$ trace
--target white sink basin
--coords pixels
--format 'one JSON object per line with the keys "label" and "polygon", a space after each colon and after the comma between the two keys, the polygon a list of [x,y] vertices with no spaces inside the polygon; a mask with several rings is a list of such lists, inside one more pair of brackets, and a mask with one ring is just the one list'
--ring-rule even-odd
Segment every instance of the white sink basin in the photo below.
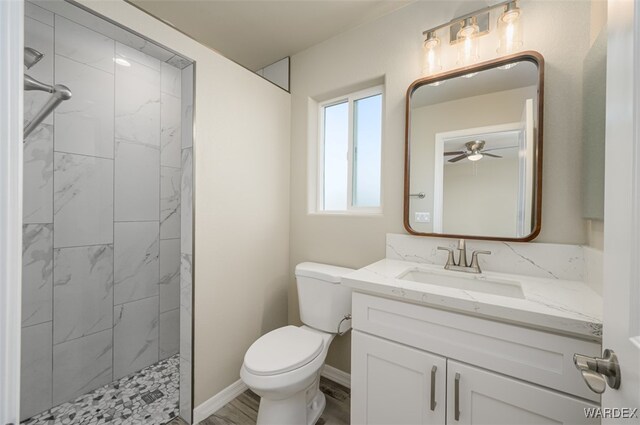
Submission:
{"label": "white sink basin", "polygon": [[403,280],[465,290],[509,297],[524,299],[524,294],[519,282],[503,279],[490,278],[480,275],[474,275],[464,276],[460,273],[452,272],[438,272],[417,268],[411,268],[400,274],[397,278]]}

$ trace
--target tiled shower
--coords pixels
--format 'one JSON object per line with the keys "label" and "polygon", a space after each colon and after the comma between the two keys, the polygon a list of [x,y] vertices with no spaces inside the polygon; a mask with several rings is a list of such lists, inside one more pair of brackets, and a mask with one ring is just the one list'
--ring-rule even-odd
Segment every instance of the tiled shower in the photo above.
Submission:
{"label": "tiled shower", "polygon": [[[47,84],[64,84],[70,88],[74,96],[60,105],[24,142],[22,374],[21,391],[22,420],[180,353],[181,404],[185,418],[190,421],[191,337],[191,237],[192,89],[193,65],[171,53],[164,61],[64,16],[26,2],[25,45],[43,53],[45,57],[26,73]],[[30,120],[48,98],[47,92],[25,92],[25,121]]]}

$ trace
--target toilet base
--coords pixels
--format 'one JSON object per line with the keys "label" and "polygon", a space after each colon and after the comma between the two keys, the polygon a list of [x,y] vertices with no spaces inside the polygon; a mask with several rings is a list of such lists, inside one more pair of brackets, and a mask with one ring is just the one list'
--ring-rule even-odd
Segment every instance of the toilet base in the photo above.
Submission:
{"label": "toilet base", "polygon": [[313,425],[317,422],[324,410],[326,405],[326,397],[321,391],[317,391],[316,395],[311,403],[308,404],[307,409],[307,416],[308,420],[307,425]]}
{"label": "toilet base", "polygon": [[326,405],[326,400],[325,396],[319,389],[319,378],[312,385],[305,390],[299,392],[285,399],[274,400],[261,397],[257,420],[257,425],[314,425],[320,417]]}

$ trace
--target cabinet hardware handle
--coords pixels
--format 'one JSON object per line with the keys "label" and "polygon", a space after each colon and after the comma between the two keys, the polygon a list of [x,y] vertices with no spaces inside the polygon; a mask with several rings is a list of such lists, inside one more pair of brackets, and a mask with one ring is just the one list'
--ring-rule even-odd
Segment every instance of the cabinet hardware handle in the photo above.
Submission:
{"label": "cabinet hardware handle", "polygon": [[456,421],[459,421],[460,413],[459,391],[460,379],[460,374],[456,372],[455,377],[455,385],[454,408],[455,412],[454,413],[454,417]]}
{"label": "cabinet hardware handle", "polygon": [[430,403],[430,407],[431,411],[434,411],[437,403],[436,404],[435,395],[435,387],[436,383],[435,382],[437,367],[438,366],[434,365],[433,366],[431,370],[431,388]]}

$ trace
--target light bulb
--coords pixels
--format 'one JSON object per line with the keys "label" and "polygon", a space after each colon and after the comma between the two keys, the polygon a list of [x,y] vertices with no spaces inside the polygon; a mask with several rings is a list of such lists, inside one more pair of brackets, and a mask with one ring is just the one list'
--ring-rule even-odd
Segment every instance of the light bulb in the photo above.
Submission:
{"label": "light bulb", "polygon": [[504,11],[500,16],[498,20],[499,45],[497,51],[499,54],[506,55],[513,53],[519,50],[523,46],[522,35],[521,11],[517,6],[515,1],[514,1],[505,5]]}
{"label": "light bulb", "polygon": [[475,151],[470,155],[466,157],[471,161],[478,161],[482,159],[483,158],[483,154],[479,152]]}
{"label": "light bulb", "polygon": [[441,43],[439,38],[436,36],[435,31],[429,31],[423,46],[423,65],[422,72],[424,76],[429,76],[441,71],[440,54],[440,47]]}
{"label": "light bulb", "polygon": [[461,66],[467,66],[473,64],[479,60],[479,39],[478,37],[479,29],[475,21],[475,17],[471,18],[468,18],[463,21],[462,27],[458,32],[456,37],[458,41],[458,57],[457,64]]}

